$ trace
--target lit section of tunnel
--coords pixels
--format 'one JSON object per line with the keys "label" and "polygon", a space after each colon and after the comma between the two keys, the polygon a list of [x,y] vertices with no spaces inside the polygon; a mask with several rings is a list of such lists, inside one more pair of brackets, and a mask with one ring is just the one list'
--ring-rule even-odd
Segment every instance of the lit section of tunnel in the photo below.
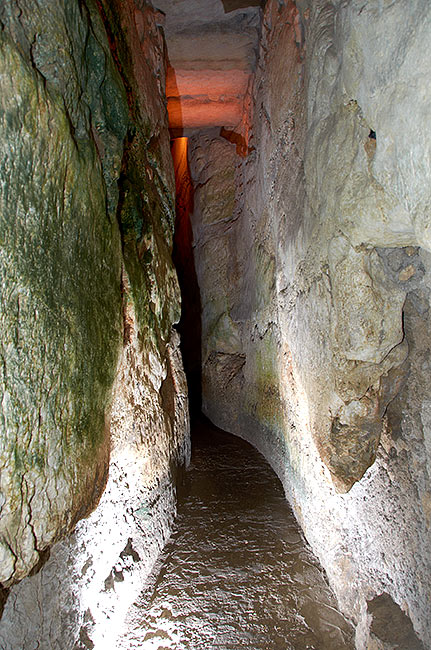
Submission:
{"label": "lit section of tunnel", "polygon": [[[326,109],[326,92],[312,76],[322,74],[318,61],[326,46],[310,35],[325,13],[317,8],[298,11],[293,3],[267,6],[262,22],[256,23],[257,9],[240,7],[222,16],[220,2],[195,11],[189,25],[174,12],[170,23],[168,2],[166,29],[169,57],[167,89],[171,136],[189,136],[188,157],[193,199],[190,208],[194,277],[198,279],[200,303],[184,300],[183,314],[189,305],[200,304],[202,311],[200,358],[202,392],[198,401],[214,423],[252,442],[269,460],[281,480],[298,519],[321,560],[344,608],[358,622],[356,647],[397,643],[407,647],[421,647],[400,595],[408,592],[424,604],[424,589],[416,584],[411,569],[403,580],[404,562],[412,566],[414,542],[407,525],[409,506],[394,482],[384,480],[387,466],[398,478],[404,471],[396,461],[394,442],[399,428],[399,393],[405,382],[407,338],[414,340],[413,330],[403,330],[405,289],[400,285],[409,272],[420,281],[420,262],[414,247],[410,227],[393,218],[393,226],[373,226],[362,210],[373,212],[356,193],[353,180],[346,183],[346,195],[356,195],[356,208],[342,198],[331,205],[335,220],[324,204],[327,188],[319,176],[332,186],[343,168],[344,148],[330,139],[334,133],[349,133],[360,161],[352,164],[367,187],[374,187],[376,146],[380,152],[375,108],[370,106],[366,92],[357,100],[338,99]],[[401,526],[406,552],[386,537],[381,513],[390,501],[391,520]],[[361,549],[375,546],[398,567],[395,583],[386,577],[385,560],[373,574],[374,561]],[[368,587],[349,596],[344,577],[349,571]],[[341,66],[341,53],[331,61],[332,40],[324,57],[325,66]],[[341,163],[331,168],[322,152],[327,147]],[[355,226],[345,226],[343,210],[354,213]],[[185,364],[187,332],[193,331],[190,325],[182,330]],[[419,538],[429,547],[422,519]],[[362,523],[359,543],[354,521],[357,516]],[[321,217],[320,233],[312,215],[316,209]],[[368,509],[369,490],[375,490],[374,506]],[[416,631],[424,627],[409,609]],[[356,98],[357,89],[349,80],[347,90]],[[332,132],[326,125],[326,119],[338,121]],[[374,335],[374,323],[383,323],[379,336]],[[399,263],[397,279],[389,269]],[[369,293],[368,272],[375,288]],[[307,63],[307,56],[314,57],[314,66]],[[202,13],[212,19],[206,25]],[[328,314],[328,302],[336,300]],[[341,188],[333,196],[343,197]]]}
{"label": "lit section of tunnel", "polygon": [[201,302],[193,252],[193,232],[191,222],[194,206],[194,190],[190,170],[188,137],[205,133],[218,135],[236,144],[237,152],[243,156],[247,149],[245,126],[248,122],[246,99],[256,64],[261,21],[260,2],[202,2],[192,4],[167,0],[158,4],[165,13],[164,27],[168,50],[168,62],[166,90],[172,153],[176,180],[176,219],[173,258],[178,272],[182,295],[182,315],[179,327],[183,357],[189,384],[189,393],[192,412],[199,412],[201,405],[202,360],[201,349]]}
{"label": "lit section of tunnel", "polygon": [[[12,0],[1,7],[0,183],[2,391],[0,505],[0,646],[6,650],[58,647],[69,650],[187,647],[313,648],[354,647],[358,650],[428,650],[430,646],[431,386],[431,244],[429,228],[431,138],[427,128],[431,91],[429,83],[431,8],[427,3],[289,0],[160,1],[156,10],[147,0]],[[190,460],[189,411],[201,430],[183,492],[180,479]]]}
{"label": "lit section of tunnel", "polygon": [[168,65],[166,89],[170,130],[173,135],[189,135],[197,131],[214,127],[236,128],[242,120],[244,99],[256,62],[260,23],[259,3],[233,2],[226,9],[222,2],[193,2],[162,0],[158,5],[166,14],[164,27],[168,49]]}
{"label": "lit section of tunnel", "polygon": [[[365,475],[365,483],[382,459],[381,443],[387,446],[385,413],[402,384],[379,379],[380,387],[345,394],[342,399],[324,396],[330,412],[343,414],[332,419],[331,430],[317,413],[324,390],[311,388],[305,368],[313,375],[315,363],[304,359],[301,347],[309,344],[284,337],[280,330],[289,331],[291,302],[285,304],[287,318],[275,316],[279,307],[264,297],[274,292],[274,268],[278,295],[288,292],[297,253],[292,242],[297,238],[306,251],[310,235],[302,215],[307,213],[303,167],[304,150],[303,87],[306,30],[310,29],[308,9],[301,17],[293,4],[268,8],[262,22],[257,22],[258,9],[243,5],[228,8],[233,14],[221,12],[221,2],[194,8],[193,19],[186,19],[180,8],[166,3],[166,30],[169,58],[167,93],[172,146],[177,182],[177,207],[176,261],[183,292],[183,315],[180,327],[185,365],[200,369],[189,382],[192,397],[197,386],[202,386],[196,402],[217,425],[251,441],[270,460],[292,503],[307,503],[305,515],[299,506],[294,510],[340,593],[346,593],[335,575],[357,544],[348,523],[342,535],[352,549],[346,553],[328,553],[328,543],[320,544],[318,526],[306,522],[320,510],[319,519],[322,531],[325,508],[317,495],[305,499],[293,478],[310,471],[296,453],[306,454],[317,484],[332,485],[343,494]],[[362,648],[368,635],[378,643],[390,642],[421,647],[411,623],[400,608],[384,578],[371,597],[361,601],[356,645]],[[405,341],[401,333],[400,303],[387,317],[388,326],[383,336],[394,351],[391,372],[404,377]],[[355,350],[344,352],[349,359],[381,361],[383,355],[377,350],[362,352],[373,347],[372,325]],[[382,302],[374,296],[350,307],[371,323]],[[364,123],[364,133],[355,135],[362,143],[369,161],[375,155],[375,130]],[[300,306],[294,329],[310,330],[309,317],[318,323],[322,316]],[[341,499],[331,498],[329,508],[331,521],[346,517],[350,507]],[[270,188],[260,205],[255,196],[253,164],[261,165],[261,184]],[[374,513],[363,514],[364,539],[372,539]],[[187,313],[202,311],[201,330],[196,332]],[[183,145],[175,136],[189,137],[187,173]],[[285,432],[296,428],[304,433],[301,443]],[[353,265],[350,272],[361,284],[360,271]],[[352,326],[339,317],[340,332]],[[365,616],[377,622],[366,632]],[[273,161],[281,154],[285,161],[284,169]],[[340,370],[334,386],[346,381]],[[405,507],[394,493],[393,498],[402,512]],[[346,350],[357,335],[355,331],[345,345]],[[338,536],[328,533],[336,548]],[[261,209],[264,218],[252,216]],[[265,309],[272,310],[272,317],[266,317]],[[408,237],[396,243],[408,244]],[[184,216],[187,211],[193,227]]]}

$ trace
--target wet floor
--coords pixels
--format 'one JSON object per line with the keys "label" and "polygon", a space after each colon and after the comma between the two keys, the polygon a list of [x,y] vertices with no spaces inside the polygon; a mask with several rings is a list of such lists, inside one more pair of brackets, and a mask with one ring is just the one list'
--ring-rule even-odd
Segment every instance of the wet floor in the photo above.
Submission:
{"label": "wet floor", "polygon": [[238,650],[243,647],[252,650],[345,650],[354,648],[351,628],[336,608],[336,604],[319,565],[304,542],[278,479],[261,455],[244,441],[224,433],[206,422],[200,422],[195,436],[191,467],[187,475],[175,530],[158,563],[152,578],[133,609],[132,629],[120,647],[145,650]]}

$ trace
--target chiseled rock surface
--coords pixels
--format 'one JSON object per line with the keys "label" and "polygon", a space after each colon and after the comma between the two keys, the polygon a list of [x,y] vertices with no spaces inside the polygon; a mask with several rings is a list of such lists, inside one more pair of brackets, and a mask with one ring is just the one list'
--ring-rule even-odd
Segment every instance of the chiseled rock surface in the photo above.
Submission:
{"label": "chiseled rock surface", "polygon": [[[111,62],[107,40],[98,41],[100,22],[94,14],[94,26],[81,15],[78,3],[59,3],[55,12],[43,3],[31,2],[21,9],[13,2],[2,6],[0,18],[5,27],[0,33],[1,53],[1,250],[2,280],[1,332],[2,366],[0,580],[4,587],[25,576],[39,562],[39,553],[95,507],[106,482],[109,454],[109,407],[121,340],[121,242],[115,211],[119,191],[114,189],[121,163],[123,139],[127,128],[127,103],[120,79]],[[94,143],[97,136],[113,171],[105,170]]]}
{"label": "chiseled rock surface", "polygon": [[189,454],[187,390],[178,344],[178,335],[174,332],[163,358],[156,349],[143,351],[138,335],[133,310],[128,308],[128,340],[123,350],[112,410],[112,447],[108,483],[97,508],[88,518],[79,522],[72,535],[53,546],[49,559],[39,573],[23,580],[11,590],[0,625],[0,646],[6,650],[30,650],[37,641],[44,648],[115,650],[117,637],[124,632],[124,623],[129,608],[137,597],[170,533],[176,508],[174,481],[170,468],[183,465]]}
{"label": "chiseled rock surface", "polygon": [[[428,214],[431,140],[424,119],[431,97],[427,77],[431,60],[423,45],[431,40],[431,10],[425,3],[333,2],[296,3],[268,2],[265,11],[260,56],[250,101],[250,121],[243,124],[249,156],[217,165],[195,192],[196,265],[203,304],[210,302],[203,314],[203,403],[205,412],[219,426],[249,439],[267,456],[280,477],[308,539],[327,572],[344,612],[358,624],[357,647],[384,647],[370,627],[372,614],[367,603],[385,592],[412,621],[415,631],[427,648],[431,647],[430,610],[431,553],[430,512],[430,337],[429,333],[430,257]],[[201,184],[213,149],[232,146],[210,133],[195,142],[194,178]],[[224,169],[230,165],[236,195],[233,212],[215,217],[218,198],[230,195]],[[214,209],[204,204],[214,195]]]}
{"label": "chiseled rock surface", "polygon": [[[2,84],[0,123],[2,154],[0,172],[1,191],[2,335],[2,487],[0,529],[2,545],[1,583],[11,589],[0,624],[0,646],[4,649],[113,647],[122,621],[169,534],[175,511],[175,473],[189,455],[187,392],[176,334],[171,326],[179,317],[179,290],[171,259],[174,212],[174,182],[165,106],[161,93],[164,86],[164,44],[153,7],[141,2],[80,2],[73,0],[53,4],[31,0],[25,3],[11,2],[0,8]],[[40,560],[46,561],[38,574],[24,578]]]}
{"label": "chiseled rock surface", "polygon": [[159,0],[154,4],[166,14],[165,27],[169,62],[166,93],[168,100],[169,122],[171,128],[190,133],[194,130],[220,126],[235,127],[241,120],[243,99],[255,64],[259,30],[259,2],[224,2],[220,0]]}

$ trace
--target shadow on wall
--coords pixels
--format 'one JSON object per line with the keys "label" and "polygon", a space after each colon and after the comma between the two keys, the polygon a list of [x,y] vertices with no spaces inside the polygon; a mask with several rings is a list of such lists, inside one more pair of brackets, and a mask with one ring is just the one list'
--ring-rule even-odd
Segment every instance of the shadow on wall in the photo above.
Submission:
{"label": "shadow on wall", "polygon": [[190,412],[192,417],[201,411],[201,298],[196,273],[193,252],[193,234],[190,217],[193,211],[193,187],[188,162],[188,139],[184,137],[179,137],[172,140],[171,149],[174,165],[176,184],[176,214],[173,256],[173,260],[177,270],[182,299],[181,318],[177,328],[181,337],[181,349],[185,371],[187,378],[189,393]]}
{"label": "shadow on wall", "polygon": [[228,12],[234,11],[240,8],[244,8],[254,6],[259,6],[263,8],[266,4],[266,0],[222,0],[223,6],[225,13],[230,13]]}
{"label": "shadow on wall", "polygon": [[372,621],[370,629],[371,640],[377,640],[383,642],[386,647],[404,648],[410,650],[425,650],[423,645],[416,635],[411,621],[409,618],[394,601],[389,594],[384,593],[368,602],[368,611],[372,616]]}

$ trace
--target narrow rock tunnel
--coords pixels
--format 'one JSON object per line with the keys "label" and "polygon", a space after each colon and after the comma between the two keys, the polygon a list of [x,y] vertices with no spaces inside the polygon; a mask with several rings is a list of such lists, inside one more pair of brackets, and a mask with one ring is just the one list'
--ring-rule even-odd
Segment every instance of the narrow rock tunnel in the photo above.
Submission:
{"label": "narrow rock tunnel", "polygon": [[[0,228],[1,303],[0,646],[1,650],[128,650],[134,648],[292,650],[431,650],[431,463],[430,206],[431,138],[429,134],[431,7],[422,0],[348,0],[57,0],[9,0],[0,4]],[[191,455],[190,422],[201,431]]]}

